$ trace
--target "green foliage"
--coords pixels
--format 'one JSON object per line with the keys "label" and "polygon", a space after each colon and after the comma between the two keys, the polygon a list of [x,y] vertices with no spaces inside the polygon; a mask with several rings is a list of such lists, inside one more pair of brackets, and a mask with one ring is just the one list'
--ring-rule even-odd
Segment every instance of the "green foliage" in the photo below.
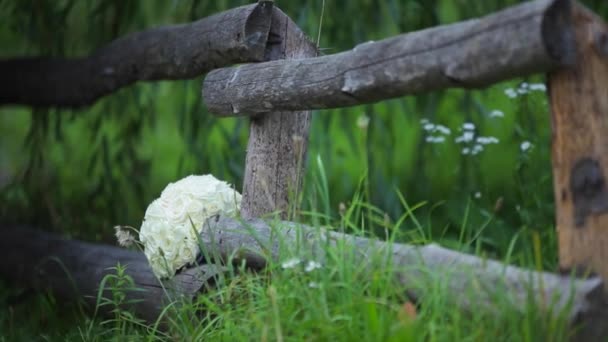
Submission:
{"label": "green foliage", "polygon": [[[13,323],[23,321],[34,330],[46,328],[46,339],[97,341],[116,340],[183,340],[244,341],[255,340],[296,341],[307,340],[366,341],[449,341],[472,340],[527,341],[566,341],[571,333],[567,328],[565,311],[542,312],[532,301],[522,310],[514,307],[509,296],[500,286],[471,288],[455,296],[447,286],[453,270],[431,273],[423,264],[410,264],[407,268],[419,270],[421,278],[428,279],[422,284],[412,283],[422,299],[414,304],[396,281],[395,268],[383,253],[373,254],[363,261],[354,257],[357,252],[347,245],[339,244],[332,247],[324,246],[321,261],[296,246],[292,249],[281,248],[278,262],[271,262],[264,272],[255,273],[233,262],[227,262],[227,273],[214,281],[216,286],[192,300],[184,298],[173,301],[171,293],[166,293],[170,302],[159,321],[151,325],[145,325],[120,305],[127,304],[125,292],[137,290],[122,265],[118,265],[103,280],[97,297],[95,315],[89,317],[74,309],[70,326],[53,317],[58,305],[51,296],[39,295],[29,301],[8,304],[9,310],[0,310],[0,337],[9,340],[31,338],[28,330]],[[405,221],[420,222],[415,216],[416,206],[405,209],[409,214],[398,222],[385,226],[388,240],[404,240],[410,243],[422,242],[427,228],[421,225],[419,233],[405,234],[398,226]],[[354,235],[367,236],[369,232],[359,228],[367,212],[366,206],[361,203],[345,209],[341,219],[330,224],[339,227],[350,227]],[[491,309],[479,305],[468,311],[457,309],[454,300],[478,300],[482,295],[490,297]],[[37,316],[48,317],[55,326],[44,326]],[[35,315],[26,317],[28,309],[35,308]],[[464,221],[463,230],[473,229]],[[531,266],[538,262],[531,260],[525,266]],[[531,298],[538,298],[538,294],[530,292]]]}
{"label": "green foliage", "polygon": [[[425,210],[436,228],[455,236],[465,202],[478,191],[482,196],[470,203],[470,219],[478,223],[494,217],[493,234],[483,246],[497,253],[521,227],[542,231],[551,228],[553,216],[549,147],[549,116],[544,94],[536,93],[511,99],[502,92],[508,87],[517,87],[519,80],[482,91],[446,91],[351,108],[318,112],[314,115],[307,165],[304,211],[322,210],[325,216],[337,217],[339,204],[352,197],[364,175],[364,199],[395,219],[403,213],[396,189],[410,202],[426,202]],[[123,89],[86,109],[77,110],[33,109],[6,107],[0,109],[0,161],[11,182],[0,189],[0,215],[3,221],[25,222],[69,232],[75,236],[98,239],[109,237],[114,224],[140,225],[146,205],[170,182],[192,173],[211,173],[241,188],[248,123],[247,119],[217,119],[206,112],[200,96],[200,80],[141,84]],[[160,3],[101,0],[94,2],[58,1],[5,1],[0,3],[2,19],[8,24],[0,33],[6,44],[0,56],[37,55],[77,56],[85,54],[119,36],[159,24],[194,20],[241,4],[235,1],[177,1]],[[380,39],[399,33],[482,15],[516,2],[505,0],[475,2],[435,0],[431,1],[326,1],[320,46],[325,53],[334,53],[370,39]],[[496,137],[501,141],[477,156],[463,156],[453,140],[463,122],[475,123],[477,135]],[[311,36],[318,35],[322,0],[311,2],[278,3]],[[425,132],[420,124],[422,117],[453,130],[445,144],[425,144]],[[311,180],[318,160],[322,160],[326,171],[323,189],[318,189]],[[356,126],[356,119],[363,116],[370,117],[370,125],[364,131]],[[520,153],[519,146],[524,141],[531,141],[534,147],[529,153]],[[496,109],[506,113],[503,119],[489,118],[487,114]],[[605,3],[591,1],[590,6],[605,11]],[[497,201],[502,203],[500,211],[493,211]]]}
{"label": "green foliage", "polygon": [[[417,243],[436,241],[456,249],[551,271],[556,268],[556,244],[553,229],[553,199],[550,157],[550,118],[545,94],[537,90],[511,98],[504,91],[518,89],[523,82],[543,83],[541,75],[524,80],[513,80],[482,91],[452,90],[386,101],[376,104],[314,113],[301,207],[296,216],[315,225],[337,223],[342,229]],[[210,173],[241,188],[248,126],[245,118],[218,119],[208,114],[200,97],[201,78],[196,80],[135,84],[103,99],[89,108],[76,110],[32,109],[17,106],[0,108],[0,222],[29,223],[89,240],[111,240],[114,224],[128,224],[138,228],[147,205],[170,182],[191,174]],[[298,274],[274,266],[271,277],[248,275],[229,280],[227,286],[182,310],[204,307],[213,313],[200,322],[172,326],[173,335],[159,337],[176,339],[185,336],[249,339],[252,335],[273,339],[336,338],[339,327],[347,332],[337,338],[376,339],[482,340],[499,335],[511,340],[565,339],[553,321],[539,320],[534,310],[522,317],[506,312],[496,319],[480,313],[465,317],[447,308],[440,283],[429,295],[431,305],[422,308],[416,324],[400,326],[397,306],[404,300],[382,273],[370,281],[359,277],[345,261],[334,258],[322,275]],[[82,56],[124,34],[164,24],[192,21],[245,3],[241,1],[148,1],[0,0],[0,19],[5,24],[0,30],[0,58],[25,55]],[[346,50],[361,42],[382,39],[396,34],[480,16],[520,1],[514,0],[449,0],[325,1],[322,31],[319,25],[323,0],[277,2],[312,38],[320,34],[321,52],[328,54]],[[36,331],[47,331],[50,338],[81,338],[103,332],[109,324],[87,320],[77,332],[64,323],[74,317],[83,318],[77,308],[65,309],[60,317],[53,313],[57,308],[53,298],[39,293],[14,310],[0,310],[0,330],[11,340],[32,340]],[[480,154],[462,154],[463,145],[456,142],[464,123],[473,123],[475,136],[496,137],[500,142],[486,145]],[[119,310],[111,321],[119,336],[153,335]],[[452,132],[443,143],[430,143],[422,119],[447,127]],[[608,6],[605,0],[588,0],[583,3],[607,18]],[[113,292],[128,284],[128,279],[117,276]],[[357,125],[357,119],[365,116],[371,120],[365,130]],[[35,316],[23,316],[27,306],[39,306]],[[16,328],[15,317],[27,317],[24,324]],[[307,287],[310,280],[323,284],[320,289]],[[521,144],[530,141],[532,148],[522,152]],[[495,109],[505,114],[501,118],[490,115]],[[111,298],[108,304],[120,302],[120,296]],[[0,296],[17,291],[0,289]]]}

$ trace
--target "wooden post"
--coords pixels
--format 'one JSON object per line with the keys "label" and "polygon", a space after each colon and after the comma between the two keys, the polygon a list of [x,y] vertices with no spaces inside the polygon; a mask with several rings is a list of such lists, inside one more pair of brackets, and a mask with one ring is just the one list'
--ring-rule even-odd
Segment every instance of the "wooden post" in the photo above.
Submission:
{"label": "wooden post", "polygon": [[608,80],[608,28],[601,18],[575,2],[572,13],[572,21],[577,44],[577,62],[574,67],[557,70],[549,75],[549,84],[553,129],[553,144],[552,149],[554,184],[556,207],[556,222],[559,241],[560,268],[567,272],[574,270],[578,273],[592,272],[601,275],[605,285],[608,278]]}
{"label": "wooden post", "polygon": [[[303,172],[303,164],[306,153],[311,115],[310,111],[290,112],[283,112],[275,111],[251,118],[250,133],[247,151],[241,215],[246,218],[258,217],[273,212],[279,211],[281,218],[286,218],[290,208],[290,199],[296,200],[299,194]],[[273,13],[266,58],[270,60],[283,59],[292,59],[317,56],[317,51],[316,47],[285,14],[275,7]]]}

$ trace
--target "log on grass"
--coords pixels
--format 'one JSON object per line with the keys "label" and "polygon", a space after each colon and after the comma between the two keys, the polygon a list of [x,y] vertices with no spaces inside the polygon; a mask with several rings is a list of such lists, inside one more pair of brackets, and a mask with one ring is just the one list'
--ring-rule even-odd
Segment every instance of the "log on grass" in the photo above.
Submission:
{"label": "log on grass", "polygon": [[[84,299],[91,309],[95,309],[100,285],[104,277],[117,273],[113,268],[119,263],[127,268],[125,274],[133,279],[133,289],[127,290],[123,309],[132,309],[136,315],[149,323],[154,323],[167,305],[179,299],[191,299],[213,284],[222,268],[211,265],[203,265],[185,270],[161,285],[153,273],[144,254],[113,246],[64,239],[56,235],[20,226],[4,226],[1,230],[0,249],[2,256],[0,260],[0,277],[25,287],[40,290],[50,290],[60,298],[73,301]],[[102,297],[112,299],[112,294],[107,288],[112,282],[106,281]],[[114,308],[109,306],[100,307],[100,313]]]}
{"label": "log on grass", "polygon": [[237,63],[263,61],[269,32],[273,5],[272,1],[261,1],[260,3],[236,8],[191,23],[159,27],[131,34],[116,40],[87,57],[79,58],[53,58],[37,57],[0,60],[0,104],[20,104],[38,106],[78,107],[91,104],[101,97],[137,81],[188,79],[202,75],[212,69]]}
{"label": "log on grass", "polygon": [[[540,308],[555,313],[565,309],[572,326],[580,329],[578,337],[588,340],[595,340],[608,337],[608,301],[600,278],[574,279],[570,276],[534,271],[516,267],[443,248],[435,244],[420,246],[401,244],[391,244],[377,240],[354,236],[284,221],[268,222],[259,219],[242,221],[225,218],[205,224],[200,236],[207,258],[220,258],[224,260],[241,259],[254,268],[263,268],[270,258],[277,263],[281,251],[299,251],[304,259],[308,257],[323,264],[326,246],[343,246],[354,251],[353,261],[362,267],[371,266],[370,261],[382,257],[392,265],[398,282],[416,300],[423,299],[424,290],[439,282],[446,282],[447,289],[459,307],[464,310],[493,309],[493,296],[499,294],[500,298],[508,298],[514,307],[524,312],[532,300]],[[473,292],[475,296],[466,296]]]}
{"label": "log on grass", "polygon": [[508,8],[482,18],[427,29],[357,46],[353,50],[328,56],[242,65],[211,71],[205,79],[203,89],[204,100],[210,112],[224,116],[249,115],[273,111],[322,109],[351,106],[411,94],[454,87],[474,88],[487,86],[503,80],[551,70],[556,66],[573,64],[576,56],[570,17],[570,0],[536,0]]}

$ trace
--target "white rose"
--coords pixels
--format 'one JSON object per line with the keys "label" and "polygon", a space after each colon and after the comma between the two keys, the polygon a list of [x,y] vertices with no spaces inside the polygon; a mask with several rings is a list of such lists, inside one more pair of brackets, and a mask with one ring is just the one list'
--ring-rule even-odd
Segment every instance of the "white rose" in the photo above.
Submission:
{"label": "white rose", "polygon": [[207,219],[218,214],[232,216],[238,213],[242,196],[230,187],[227,183],[216,179],[211,175],[196,176],[192,175],[174,183],[170,183],[162,192],[160,197],[151,203],[148,207],[140,231],[140,240],[144,245],[144,251],[156,276],[160,278],[172,277],[178,269],[190,263],[194,262],[199,251],[197,236]]}

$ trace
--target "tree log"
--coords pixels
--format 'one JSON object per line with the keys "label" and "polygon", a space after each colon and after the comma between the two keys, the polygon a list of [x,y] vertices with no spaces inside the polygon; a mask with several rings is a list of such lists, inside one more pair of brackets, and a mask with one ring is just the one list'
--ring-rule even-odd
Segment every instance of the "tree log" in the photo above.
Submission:
{"label": "tree log", "polygon": [[549,88],[553,129],[552,157],[556,208],[556,218],[559,246],[560,267],[568,272],[575,268],[580,274],[591,271],[600,275],[604,280],[608,280],[608,190],[607,186],[608,172],[608,26],[601,18],[579,5],[574,8],[573,18],[578,48],[578,62],[575,67],[557,70],[549,75]]}
{"label": "tree log", "polygon": [[87,57],[70,59],[41,57],[0,60],[0,104],[20,104],[38,106],[78,107],[92,104],[101,97],[137,81],[184,79],[194,78],[212,69],[237,63],[263,61],[271,20],[273,1],[263,1],[259,3],[233,9],[187,24],[160,27],[132,34],[116,40]]}
{"label": "tree log", "polygon": [[[0,250],[2,254],[0,261],[0,276],[23,286],[40,290],[51,290],[60,298],[71,300],[84,299],[91,309],[95,308],[99,286],[105,276],[116,273],[112,268],[119,263],[126,267],[126,274],[133,278],[135,287],[142,290],[126,291],[128,305],[122,309],[132,309],[138,317],[154,324],[166,305],[179,298],[193,298],[208,286],[212,286],[216,276],[221,272],[221,268],[211,265],[204,265],[188,269],[178,274],[171,280],[161,284],[152,271],[144,254],[108,245],[96,244],[64,239],[56,235],[34,230],[21,226],[7,226],[1,228]],[[112,294],[107,290],[102,293],[104,298],[112,298]]]}
{"label": "tree log", "polygon": [[555,66],[575,63],[575,48],[569,14],[571,5],[570,0],[538,0],[511,7],[482,18],[428,29],[359,45],[350,51],[321,57],[250,64],[216,70],[209,73],[204,81],[203,94],[207,107],[212,113],[224,116],[249,115],[273,111],[322,109],[351,106],[411,94],[454,87],[474,88],[486,86],[507,79],[552,70]]}
{"label": "tree log", "polygon": [[[308,110],[300,112],[272,112],[252,119],[250,125],[250,133],[247,150],[244,178],[243,195],[241,213],[243,217],[251,218],[258,217],[277,211],[284,220],[290,211],[295,212],[289,205],[297,203],[304,173],[304,163],[308,142],[311,114]],[[274,8],[270,33],[270,38],[278,43],[273,45],[267,52],[266,58],[270,60],[279,59],[296,59],[318,55],[316,47],[295,24],[292,20],[277,8]]]}
{"label": "tree log", "polygon": [[[213,222],[208,221],[201,233],[201,240],[207,255],[221,258],[225,261],[233,258],[245,260],[250,267],[263,268],[269,258],[279,263],[280,250],[300,251],[302,257],[323,263],[327,246],[343,245],[355,252],[355,262],[364,267],[379,256],[385,256],[393,266],[398,281],[415,300],[421,299],[424,289],[439,281],[446,281],[448,289],[459,308],[466,311],[482,308],[493,310],[493,296],[500,292],[501,298],[510,298],[513,305],[523,312],[531,301],[541,308],[556,312],[567,309],[568,318],[574,327],[581,328],[577,336],[586,341],[605,339],[608,335],[608,299],[602,289],[601,278],[577,279],[566,276],[528,270],[446,249],[434,244],[419,246],[391,243],[349,235],[289,222],[268,223],[260,219],[243,221],[225,218]],[[476,289],[474,298],[466,295]]]}

